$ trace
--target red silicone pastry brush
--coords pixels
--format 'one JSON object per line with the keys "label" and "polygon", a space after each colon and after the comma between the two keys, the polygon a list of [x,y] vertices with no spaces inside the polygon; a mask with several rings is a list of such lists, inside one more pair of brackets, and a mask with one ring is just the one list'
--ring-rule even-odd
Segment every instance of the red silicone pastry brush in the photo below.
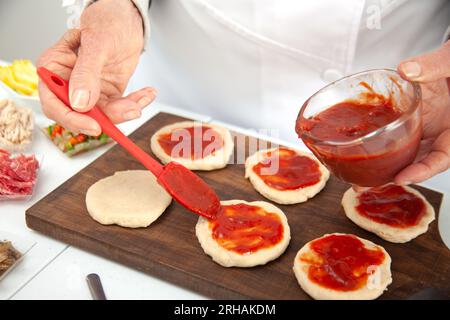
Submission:
{"label": "red silicone pastry brush", "polygon": [[[213,219],[220,208],[220,202],[218,197],[214,191],[200,178],[195,174],[180,164],[173,162],[163,166],[140,148],[121,132],[96,105],[89,112],[82,113],[91,117],[98,122],[104,132],[118,143],[155,175],[159,184],[162,185],[173,198],[189,210],[193,212],[209,219]],[[70,107],[68,82],[45,68],[41,67],[37,71],[40,78],[55,95],[63,102]]]}

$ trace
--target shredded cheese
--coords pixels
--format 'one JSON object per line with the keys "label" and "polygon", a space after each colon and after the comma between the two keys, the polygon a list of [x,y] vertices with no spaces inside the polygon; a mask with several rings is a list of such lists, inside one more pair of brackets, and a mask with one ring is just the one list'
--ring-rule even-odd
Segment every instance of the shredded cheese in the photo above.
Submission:
{"label": "shredded cheese", "polygon": [[20,149],[31,143],[34,124],[33,117],[31,109],[17,106],[12,100],[5,99],[0,101],[0,145],[8,149]]}

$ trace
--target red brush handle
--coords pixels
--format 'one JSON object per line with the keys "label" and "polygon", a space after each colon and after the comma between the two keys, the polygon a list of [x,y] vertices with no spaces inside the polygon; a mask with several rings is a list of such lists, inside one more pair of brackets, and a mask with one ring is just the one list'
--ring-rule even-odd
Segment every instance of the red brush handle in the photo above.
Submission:
{"label": "red brush handle", "polygon": [[[160,164],[135,144],[119,130],[103,112],[95,105],[90,111],[82,113],[89,116],[98,122],[103,131],[128,151],[132,156],[138,160],[157,177],[163,172],[163,166]],[[70,108],[69,91],[69,85],[67,81],[43,67],[39,67],[37,71],[38,74],[41,79],[56,96]]]}

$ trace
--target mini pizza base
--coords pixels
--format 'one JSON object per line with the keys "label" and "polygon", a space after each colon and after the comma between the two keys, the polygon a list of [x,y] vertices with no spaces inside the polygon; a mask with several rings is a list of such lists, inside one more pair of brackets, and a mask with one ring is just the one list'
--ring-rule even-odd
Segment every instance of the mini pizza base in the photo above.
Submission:
{"label": "mini pizza base", "polygon": [[209,227],[209,221],[200,216],[196,226],[196,234],[201,246],[206,254],[210,256],[216,263],[225,267],[244,267],[244,268],[267,264],[269,262],[276,259],[282,255],[288,246],[290,241],[290,230],[286,216],[279,208],[267,202],[259,201],[248,202],[241,200],[230,200],[226,201],[221,201],[221,205],[245,204],[257,206],[261,207],[269,212],[277,214],[280,218],[283,226],[283,239],[277,244],[269,248],[261,249],[254,253],[243,255],[226,249],[219,245],[212,237],[212,231]]}
{"label": "mini pizza base", "polygon": [[[171,124],[163,127],[153,134],[151,138],[151,149],[155,156],[159,158],[165,165],[173,160],[191,170],[196,170],[209,171],[224,168],[228,163],[234,148],[234,143],[230,131],[227,129],[216,125],[190,121],[184,121]],[[211,154],[201,159],[175,158],[173,158],[164,151],[158,141],[158,137],[163,134],[167,134],[177,129],[192,127],[196,127],[197,126],[203,126],[211,128],[220,134],[223,140],[223,147],[220,149],[215,151],[214,155]]]}
{"label": "mini pizza base", "polygon": [[332,234],[327,234],[319,238],[313,240],[304,245],[298,252],[295,257],[293,270],[299,284],[304,291],[311,297],[316,300],[372,300],[377,298],[383,294],[383,293],[392,282],[391,267],[391,258],[384,248],[369,241],[355,236],[357,238],[368,248],[372,249],[376,247],[380,248],[385,255],[385,259],[382,264],[378,266],[377,271],[380,276],[379,287],[369,289],[367,285],[353,291],[339,291],[324,287],[311,281],[308,276],[308,264],[300,260],[301,255],[310,251],[309,245],[314,241],[332,235],[346,235],[341,233],[334,233]]}
{"label": "mini pizza base", "polygon": [[249,179],[256,191],[266,198],[279,204],[287,205],[300,203],[304,202],[313,197],[324,188],[329,178],[330,174],[329,172],[312,154],[294,149],[289,149],[294,151],[301,156],[305,156],[315,161],[319,165],[319,169],[322,174],[320,180],[317,184],[293,190],[286,190],[284,191],[275,189],[269,186],[253,171],[253,167],[264,159],[262,154],[278,149],[277,147],[272,149],[261,150],[255,153],[246,159],[245,166],[245,177]]}
{"label": "mini pizza base", "polygon": [[146,227],[155,221],[165,210],[170,204],[172,200],[171,196],[158,184],[153,174],[146,170],[131,170],[129,171],[120,171],[111,176],[105,178],[98,181],[89,188],[86,195],[86,204],[88,212],[93,219],[104,225],[116,224],[123,227],[135,228]]}
{"label": "mini pizza base", "polygon": [[395,243],[404,243],[413,239],[426,232],[427,232],[429,224],[435,219],[435,212],[432,206],[420,192],[410,187],[403,186],[407,191],[412,193],[420,198],[424,201],[426,213],[425,214],[417,225],[406,228],[398,228],[385,224],[380,223],[370,219],[362,215],[357,211],[356,207],[359,203],[357,196],[360,195],[351,188],[346,191],[342,199],[342,203],[346,216],[357,225],[362,228],[377,235],[384,240]]}

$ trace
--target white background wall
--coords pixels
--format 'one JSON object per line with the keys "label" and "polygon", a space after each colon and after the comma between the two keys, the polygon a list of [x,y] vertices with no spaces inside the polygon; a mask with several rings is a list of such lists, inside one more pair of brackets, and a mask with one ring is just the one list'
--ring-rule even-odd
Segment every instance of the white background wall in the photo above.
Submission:
{"label": "white background wall", "polygon": [[35,62],[41,52],[57,41],[67,28],[66,23],[69,15],[63,7],[61,0],[0,0],[0,60],[11,60],[21,58],[25,58],[30,59]]}

